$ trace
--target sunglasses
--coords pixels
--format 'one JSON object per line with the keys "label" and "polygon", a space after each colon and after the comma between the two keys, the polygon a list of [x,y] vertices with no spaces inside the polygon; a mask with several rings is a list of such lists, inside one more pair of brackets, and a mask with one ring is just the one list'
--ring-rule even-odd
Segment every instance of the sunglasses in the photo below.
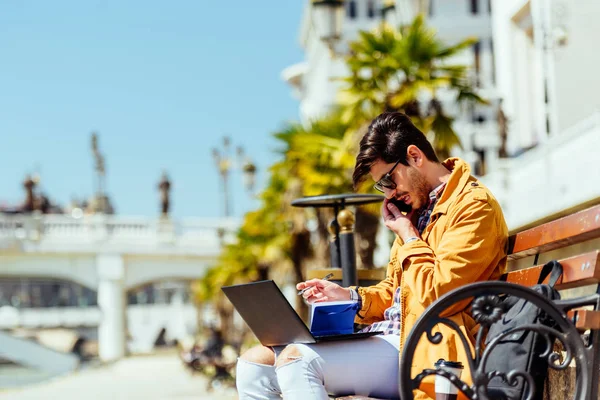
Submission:
{"label": "sunglasses", "polygon": [[392,180],[391,175],[401,160],[398,160],[390,170],[378,181],[374,184],[374,188],[378,191],[382,193],[384,193],[384,189],[394,190],[397,186],[396,183]]}

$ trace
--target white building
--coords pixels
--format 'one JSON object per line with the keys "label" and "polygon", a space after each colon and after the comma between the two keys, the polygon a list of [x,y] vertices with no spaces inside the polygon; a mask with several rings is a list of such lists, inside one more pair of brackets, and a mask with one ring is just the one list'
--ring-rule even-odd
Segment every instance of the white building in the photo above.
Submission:
{"label": "white building", "polygon": [[[480,0],[396,0],[393,18],[385,18],[394,24],[410,23],[419,11],[427,17],[427,24],[437,30],[439,36],[446,44],[453,44],[472,36],[479,40],[474,46],[456,57],[453,62],[471,67],[473,80],[477,85],[482,96],[492,100],[492,106],[484,106],[469,110],[460,110],[454,106],[455,93],[438,93],[446,108],[456,118],[455,129],[463,143],[464,151],[457,149],[457,154],[473,162],[484,157],[489,167],[494,166],[500,144],[497,133],[495,106],[496,105],[493,45],[491,25],[491,9],[488,1]],[[312,2],[307,1],[301,23],[300,43],[305,52],[305,61],[286,68],[282,73],[283,78],[291,85],[300,103],[300,120],[305,123],[326,113],[335,102],[340,82],[333,79],[349,74],[342,58],[349,43],[357,38],[359,31],[372,29],[382,22],[382,8],[391,2],[379,0],[345,0],[345,11],[342,23],[342,34],[332,51],[321,39],[315,27],[317,22]]]}
{"label": "white building", "polygon": [[[436,29],[444,42],[450,45],[470,37],[478,37],[478,43],[455,58],[454,63],[472,66],[472,78],[477,84],[483,97],[494,98],[494,63],[490,8],[489,2],[482,0],[398,0],[394,1],[376,0],[345,0],[341,36],[332,51],[322,39],[315,26],[318,22],[311,1],[306,1],[300,29],[300,43],[305,52],[305,61],[286,68],[282,73],[282,78],[289,83],[300,103],[300,119],[304,123],[323,115],[335,104],[340,82],[332,78],[347,76],[348,72],[342,56],[347,51],[348,43],[356,39],[359,31],[372,29],[382,22],[382,10],[386,5],[394,4],[395,11],[386,17],[386,21],[394,25],[411,23],[419,11],[426,16],[428,25]],[[437,93],[445,105],[445,109],[453,113],[456,119],[454,127],[465,149],[456,154],[474,163],[484,157],[489,167],[495,164],[500,143],[495,122],[495,112],[493,107],[481,107],[471,110],[460,110],[453,106],[454,93]],[[380,229],[379,248],[375,255],[375,265],[383,265],[388,259],[388,240],[385,229]]]}
{"label": "white building", "polygon": [[[497,94],[495,90],[494,45],[492,34],[491,15],[491,3],[486,0],[429,0],[427,6],[427,24],[436,29],[438,37],[443,41],[449,44],[457,43],[469,37],[475,37],[477,41],[474,46],[454,58],[453,63],[470,66],[471,73],[470,77],[482,97],[490,101],[490,106],[482,105],[470,110],[458,110],[454,105],[455,93],[446,93],[444,100],[446,109],[452,111],[456,118],[454,128],[461,140],[463,150],[455,149],[454,154],[467,160],[473,164],[486,162],[486,171],[495,168],[500,142],[498,138],[498,127],[496,121]],[[485,173],[482,169],[477,168],[479,173]]]}
{"label": "white building", "polygon": [[484,180],[501,201],[510,228],[514,229],[557,214],[584,207],[600,200],[600,169],[595,158],[600,147],[600,81],[597,75],[597,66],[600,61],[600,55],[594,51],[595,43],[600,37],[600,27],[597,22],[600,15],[600,3],[596,0],[581,0],[574,2],[551,0],[493,0],[492,5],[492,21],[495,52],[496,78],[498,95],[503,99],[503,109],[508,119],[507,148],[509,154],[521,154],[505,160]]}
{"label": "white building", "polygon": [[357,38],[359,30],[369,30],[375,28],[380,21],[381,0],[365,0],[357,1],[345,1],[345,12],[342,27],[343,31],[339,42],[335,47],[336,54],[332,52],[320,38],[315,28],[314,22],[314,15],[311,1],[306,1],[300,27],[300,43],[305,52],[305,60],[286,68],[282,73],[282,77],[292,86],[295,95],[300,101],[300,119],[304,123],[325,114],[334,103],[339,85],[332,78],[344,76],[347,72],[342,55],[346,51],[348,42]]}
{"label": "white building", "polygon": [[[510,229],[518,229],[536,221],[597,202],[600,198],[600,169],[594,159],[600,145],[600,82],[595,73],[600,62],[600,54],[594,51],[595,40],[600,39],[600,2],[593,0],[568,1],[564,0],[396,0],[396,16],[398,21],[409,22],[418,11],[426,13],[428,25],[436,28],[440,37],[450,44],[470,36],[479,37],[479,44],[457,57],[456,61],[472,67],[482,95],[492,101],[492,106],[471,110],[455,110],[457,119],[454,126],[462,141],[465,150],[455,152],[472,163],[484,157],[488,174],[482,178],[501,201]],[[324,114],[334,104],[339,82],[332,79],[347,74],[342,58],[348,42],[356,38],[358,31],[371,29],[380,22],[381,0],[346,0],[342,34],[333,54],[316,33],[312,2],[307,2],[301,24],[300,41],[306,55],[305,61],[285,69],[281,75],[292,87],[300,102],[300,116],[303,123]],[[501,137],[497,122],[499,102],[508,121],[505,139]],[[498,151],[503,142],[507,158],[498,159]]]}

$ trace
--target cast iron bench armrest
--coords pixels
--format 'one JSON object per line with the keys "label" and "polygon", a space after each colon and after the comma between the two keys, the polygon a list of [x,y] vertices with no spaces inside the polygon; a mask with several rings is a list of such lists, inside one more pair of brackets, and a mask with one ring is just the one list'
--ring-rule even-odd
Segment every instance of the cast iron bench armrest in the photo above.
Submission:
{"label": "cast iron bench armrest", "polygon": [[[589,381],[592,377],[587,367],[589,354],[575,326],[564,316],[564,312],[556,305],[531,289],[517,284],[497,281],[475,283],[458,288],[448,293],[437,300],[419,317],[404,345],[400,366],[400,392],[402,400],[413,400],[413,389],[417,389],[424,378],[429,375],[441,375],[445,374],[434,369],[426,370],[416,376],[411,376],[411,367],[418,342],[424,335],[429,342],[435,344],[441,343],[443,334],[432,332],[436,324],[444,324],[452,328],[461,339],[468,355],[473,385],[469,385],[454,376],[450,377],[451,382],[469,398],[481,400],[488,399],[487,386],[491,378],[502,375],[486,369],[486,361],[499,340],[517,331],[535,331],[545,336],[552,349],[550,337],[558,338],[566,352],[566,357],[559,365],[549,362],[551,368],[564,369],[574,360],[579,374],[576,384],[576,399],[589,399]],[[485,309],[487,305],[494,306],[493,298],[505,295],[509,295],[527,300],[542,310],[557,323],[558,328],[554,329],[538,325],[522,326],[505,332],[500,336],[492,339],[483,350],[484,331],[505,312],[500,308],[493,309],[494,318],[490,318],[492,313],[474,312],[473,317],[482,325],[476,342],[476,354],[470,353],[467,339],[457,325],[450,320],[439,316],[449,307],[465,299],[474,298],[473,302],[479,302],[479,310]],[[509,375],[517,372],[531,385],[533,381],[528,371],[511,371]],[[548,355],[548,360],[561,358],[552,351]]]}

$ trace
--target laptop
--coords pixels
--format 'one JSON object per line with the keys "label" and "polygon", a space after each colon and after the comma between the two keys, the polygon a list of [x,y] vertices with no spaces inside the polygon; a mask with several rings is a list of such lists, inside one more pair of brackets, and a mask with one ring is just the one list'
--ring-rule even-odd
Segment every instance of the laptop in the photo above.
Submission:
{"label": "laptop", "polygon": [[243,319],[263,346],[280,346],[295,343],[316,343],[329,341],[360,339],[384,333],[382,332],[370,332],[328,335],[324,336],[317,336],[313,335],[272,279],[244,284],[221,287],[223,291]]}

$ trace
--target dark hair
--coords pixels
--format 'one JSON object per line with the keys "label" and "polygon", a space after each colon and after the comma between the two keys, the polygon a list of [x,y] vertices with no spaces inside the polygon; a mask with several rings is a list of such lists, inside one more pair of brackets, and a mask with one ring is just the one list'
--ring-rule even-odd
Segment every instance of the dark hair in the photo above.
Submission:
{"label": "dark hair", "polygon": [[418,147],[425,155],[428,160],[440,163],[432,146],[425,136],[411,121],[409,117],[402,113],[396,112],[387,112],[379,115],[371,122],[367,132],[361,140],[353,175],[353,183],[355,188],[369,172],[373,164],[380,159],[387,163],[395,163],[399,160],[403,165],[408,165],[407,156],[407,148],[411,145]]}

